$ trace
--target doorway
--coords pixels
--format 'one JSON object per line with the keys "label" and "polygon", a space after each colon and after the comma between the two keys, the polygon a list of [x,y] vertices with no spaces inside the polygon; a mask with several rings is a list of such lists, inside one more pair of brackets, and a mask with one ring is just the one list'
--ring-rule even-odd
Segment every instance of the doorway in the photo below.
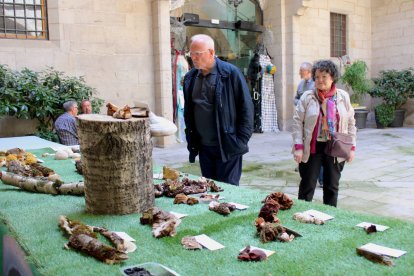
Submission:
{"label": "doorway", "polygon": [[189,38],[196,34],[205,34],[211,36],[215,42],[215,49],[217,57],[237,66],[246,77],[248,66],[261,35],[262,29],[263,16],[260,6],[256,0],[211,0],[207,1],[203,0],[186,0],[182,6],[172,11],[170,15],[174,18],[180,18],[186,27],[186,37]]}
{"label": "doorway", "polygon": [[[185,53],[188,53],[189,39],[196,34],[206,34],[213,38],[215,45],[215,53],[217,57],[238,67],[247,80],[254,105],[254,131],[260,133],[265,131],[278,132],[277,115],[273,83],[273,76],[262,70],[270,65],[270,57],[264,51],[262,32],[264,31],[263,24],[263,13],[257,0],[182,0],[182,5],[170,12],[172,28],[178,27],[172,36],[171,44],[173,59],[173,97],[174,121],[179,129],[176,141],[183,142],[185,136],[184,132],[183,105],[180,100],[183,88],[180,83],[186,71],[179,69],[183,67],[189,70],[189,66],[183,66]],[[187,60],[191,63],[191,59],[187,55]],[[261,62],[258,66],[252,66]]]}

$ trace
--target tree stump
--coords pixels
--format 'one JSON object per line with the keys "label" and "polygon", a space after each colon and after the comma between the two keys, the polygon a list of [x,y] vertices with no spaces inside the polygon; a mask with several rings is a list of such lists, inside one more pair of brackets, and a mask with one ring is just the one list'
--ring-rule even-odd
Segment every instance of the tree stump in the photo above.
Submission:
{"label": "tree stump", "polygon": [[77,123],[85,187],[85,193],[86,211],[93,214],[127,214],[141,212],[154,206],[154,195],[152,163],[152,147],[149,122],[149,118],[116,119],[110,116],[95,114],[83,114],[78,117]]}

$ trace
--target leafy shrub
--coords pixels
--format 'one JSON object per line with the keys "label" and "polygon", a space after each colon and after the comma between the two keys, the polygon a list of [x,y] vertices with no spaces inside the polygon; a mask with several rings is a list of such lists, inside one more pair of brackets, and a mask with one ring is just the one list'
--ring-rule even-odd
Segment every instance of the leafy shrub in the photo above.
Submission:
{"label": "leafy shrub", "polygon": [[79,105],[83,99],[90,99],[94,112],[98,112],[103,103],[103,99],[94,98],[95,89],[86,84],[83,77],[69,77],[64,75],[64,73],[57,71],[52,68],[47,69],[39,73],[26,68],[20,71],[13,71],[4,65],[0,65],[0,115],[7,115],[25,119],[37,119],[39,122],[36,135],[49,140],[57,141],[57,137],[53,130],[53,124],[57,117],[64,113],[63,107],[63,103],[69,100],[73,100],[77,101]]}
{"label": "leafy shrub", "polygon": [[395,114],[394,116],[395,108],[392,106],[384,103],[375,107],[375,113],[376,119],[382,126],[386,127],[390,125],[394,119]]}
{"label": "leafy shrub", "polygon": [[373,97],[378,97],[383,99],[384,103],[391,105],[396,109],[400,108],[404,104],[406,103],[409,98],[414,98],[414,68],[410,68],[398,71],[396,70],[391,70],[381,71],[379,77],[373,79],[375,85],[370,89],[369,94]]}
{"label": "leafy shrub", "polygon": [[0,65],[0,114],[4,114],[17,115],[18,112],[23,118],[28,117],[27,111],[27,106],[19,102],[19,93],[16,88],[17,86],[17,76],[10,70],[4,65]]}
{"label": "leafy shrub", "polygon": [[341,80],[343,83],[351,88],[353,92],[351,96],[351,103],[360,103],[363,99],[363,97],[367,94],[370,89],[371,85],[370,81],[366,77],[368,68],[365,62],[361,60],[356,60],[351,64],[345,66],[345,73],[341,76]]}
{"label": "leafy shrub", "polygon": [[388,126],[394,119],[394,110],[399,108],[406,103],[409,98],[414,98],[414,68],[409,68],[404,70],[389,70],[381,71],[379,77],[373,79],[375,85],[370,89],[369,94],[373,97],[378,97],[383,99],[383,104],[376,107],[376,117],[378,117],[378,121],[384,126]]}

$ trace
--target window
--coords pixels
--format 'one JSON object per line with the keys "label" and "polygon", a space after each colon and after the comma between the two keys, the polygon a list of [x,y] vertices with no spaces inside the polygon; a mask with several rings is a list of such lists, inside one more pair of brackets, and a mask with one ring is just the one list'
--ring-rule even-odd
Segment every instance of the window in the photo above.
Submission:
{"label": "window", "polygon": [[46,0],[0,0],[0,38],[36,39],[47,39],[48,37],[47,23],[46,6]]}
{"label": "window", "polygon": [[331,13],[330,16],[330,29],[331,57],[341,57],[347,54],[346,47],[346,15],[335,13]]}

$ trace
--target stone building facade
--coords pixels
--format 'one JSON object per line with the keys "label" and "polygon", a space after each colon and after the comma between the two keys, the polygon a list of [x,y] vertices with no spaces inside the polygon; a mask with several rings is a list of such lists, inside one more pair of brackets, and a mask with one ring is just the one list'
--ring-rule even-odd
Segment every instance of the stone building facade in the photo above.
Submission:
{"label": "stone building facade", "polygon": [[[414,1],[406,0],[310,0],[281,1],[266,1],[264,12],[265,25],[270,25],[274,33],[275,42],[270,48],[277,66],[282,69],[280,74],[275,74],[276,92],[280,122],[283,128],[289,127],[293,111],[292,97],[300,78],[298,73],[301,62],[330,58],[340,65],[339,59],[330,57],[330,12],[347,15],[347,54],[352,60],[361,59],[367,62],[369,70],[369,77],[375,77],[381,70],[394,69],[402,69],[410,67],[414,58],[414,49],[411,45],[414,41]],[[406,106],[407,111],[405,124],[414,125],[414,108],[411,100]],[[372,109],[373,102],[368,101],[367,105]]]}
{"label": "stone building facade", "polygon": [[[97,89],[97,96],[118,105],[146,102],[154,112],[167,118],[172,119],[170,29],[170,0],[124,0],[120,1],[100,0],[46,0],[47,8],[49,40],[14,39],[0,38],[0,61],[13,69],[21,69],[25,67],[35,70],[42,70],[49,66],[73,76],[84,76],[87,83]],[[275,75],[275,92],[277,100],[278,124],[281,129],[289,129],[293,110],[292,100],[299,78],[298,71],[301,62],[329,58],[339,62],[338,58],[332,58],[330,54],[330,16],[332,12],[345,15],[347,19],[346,39],[346,53],[352,60],[362,59],[367,62],[372,77],[385,69],[402,69],[411,66],[414,59],[414,49],[411,45],[414,41],[414,1],[408,0],[244,0],[259,2],[263,12],[263,25],[271,30],[273,37],[272,45],[266,45],[279,71]],[[0,120],[0,136],[12,136],[26,134],[27,127],[10,128],[10,119],[4,118]],[[414,124],[412,104],[408,104],[407,124]],[[157,141],[160,147],[174,142],[172,137]]]}
{"label": "stone building facade", "polygon": [[[155,113],[170,118],[172,113],[171,98],[171,77],[169,35],[169,0],[124,0],[120,1],[102,0],[46,0],[49,35],[49,40],[13,39],[0,39],[0,59],[2,64],[6,64],[13,69],[21,69],[25,67],[35,70],[42,70],[49,66],[73,76],[84,76],[87,83],[97,89],[97,96],[116,105],[132,105],[136,102],[146,102]],[[14,120],[4,119],[0,123],[0,136],[9,136],[25,134],[34,128],[19,127]],[[160,140],[161,145],[165,142]],[[31,125],[25,122],[26,126]]]}

